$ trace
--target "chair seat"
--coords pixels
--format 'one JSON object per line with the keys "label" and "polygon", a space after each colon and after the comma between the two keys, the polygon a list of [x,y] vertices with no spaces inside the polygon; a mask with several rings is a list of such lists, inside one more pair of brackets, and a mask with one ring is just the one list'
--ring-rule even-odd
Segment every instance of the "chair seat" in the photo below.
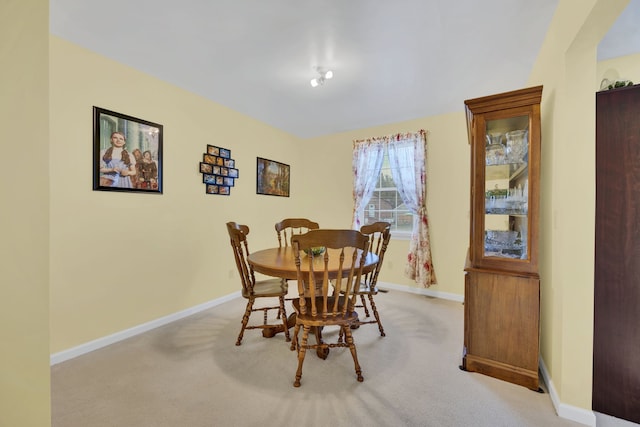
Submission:
{"label": "chair seat", "polygon": [[[253,297],[277,297],[288,292],[288,287],[287,282],[281,279],[265,279],[267,280],[256,281],[253,287]],[[250,298],[248,292],[243,290],[242,295],[246,298]]]}
{"label": "chair seat", "polygon": [[363,282],[361,282],[359,287],[356,293],[366,294],[370,294],[369,293],[374,295],[378,293],[378,290],[377,285],[370,286],[370,284]]}
{"label": "chair seat", "polygon": [[[358,294],[370,294],[375,295],[379,292],[378,291],[377,285],[374,284],[372,287],[367,283],[363,281],[361,281],[360,285],[356,291],[354,291]],[[342,290],[341,293],[345,293]]]}

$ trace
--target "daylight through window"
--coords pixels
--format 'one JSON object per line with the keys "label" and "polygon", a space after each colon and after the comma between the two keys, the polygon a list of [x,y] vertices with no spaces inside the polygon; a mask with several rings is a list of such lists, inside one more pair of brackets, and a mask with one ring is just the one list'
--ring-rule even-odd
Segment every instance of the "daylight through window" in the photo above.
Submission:
{"label": "daylight through window", "polygon": [[413,215],[403,202],[394,182],[389,162],[387,150],[385,149],[384,157],[376,186],[369,201],[365,204],[360,222],[363,225],[371,224],[378,221],[384,221],[391,224],[391,230],[394,235],[401,235],[405,234],[410,237],[413,226]]}

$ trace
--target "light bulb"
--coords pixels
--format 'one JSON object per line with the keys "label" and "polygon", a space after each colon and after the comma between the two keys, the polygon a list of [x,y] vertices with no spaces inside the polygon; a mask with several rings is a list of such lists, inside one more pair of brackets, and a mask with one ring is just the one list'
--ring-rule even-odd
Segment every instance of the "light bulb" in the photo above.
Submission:
{"label": "light bulb", "polygon": [[333,76],[333,72],[330,70],[329,70],[325,73],[324,77],[327,79],[331,79]]}
{"label": "light bulb", "polygon": [[311,80],[310,83],[312,87],[317,87],[319,83],[318,81],[319,80],[315,78]]}

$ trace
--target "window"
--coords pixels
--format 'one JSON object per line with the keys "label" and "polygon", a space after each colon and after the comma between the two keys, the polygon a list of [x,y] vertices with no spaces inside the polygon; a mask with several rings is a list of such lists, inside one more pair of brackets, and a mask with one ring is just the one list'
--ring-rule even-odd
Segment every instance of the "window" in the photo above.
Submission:
{"label": "window", "polygon": [[405,275],[425,287],[437,283],[432,262],[426,204],[426,131],[422,130],[415,133],[399,134],[378,138],[354,141],[352,167],[354,176],[353,187],[354,204],[353,215],[353,229],[359,229],[362,225],[380,220],[388,220],[392,225],[392,232],[396,238],[405,235],[411,238],[405,271]]}
{"label": "window", "polygon": [[375,188],[370,199],[361,213],[360,224],[365,225],[380,221],[384,221],[391,224],[391,229],[393,237],[410,238],[413,228],[413,220],[414,216],[403,202],[401,197],[394,182],[390,166],[387,150],[385,150],[381,168]]}

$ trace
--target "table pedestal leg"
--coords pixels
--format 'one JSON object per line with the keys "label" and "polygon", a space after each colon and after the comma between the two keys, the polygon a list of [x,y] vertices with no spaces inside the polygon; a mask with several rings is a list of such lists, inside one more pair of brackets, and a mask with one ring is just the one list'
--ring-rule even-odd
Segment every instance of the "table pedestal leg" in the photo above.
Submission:
{"label": "table pedestal leg", "polygon": [[[275,335],[279,333],[284,332],[284,328],[283,325],[276,325],[265,328],[263,328],[262,333],[263,337],[267,338],[271,338],[275,336]],[[288,329],[292,328],[295,324],[295,313],[291,313],[287,319],[287,323]]]}

